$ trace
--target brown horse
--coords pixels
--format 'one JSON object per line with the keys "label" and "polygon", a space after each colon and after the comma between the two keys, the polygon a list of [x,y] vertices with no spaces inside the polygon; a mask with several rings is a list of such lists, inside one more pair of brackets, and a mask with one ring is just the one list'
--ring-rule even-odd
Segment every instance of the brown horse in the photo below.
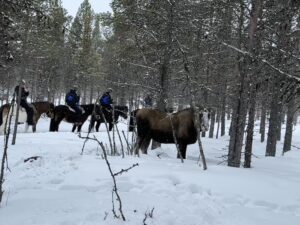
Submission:
{"label": "brown horse", "polygon": [[[197,139],[197,129],[195,125],[195,114],[193,109],[189,108],[169,115],[154,109],[143,108],[136,111],[137,139],[136,150],[142,149],[142,153],[147,154],[147,150],[151,139],[152,139],[160,143],[177,143],[181,155],[185,160],[186,156],[186,151],[187,145],[195,143]],[[209,115],[207,110],[204,109],[200,111],[199,119],[200,125],[202,131],[208,131],[208,121]],[[176,157],[180,158],[179,153]]]}
{"label": "brown horse", "polygon": [[[54,105],[53,103],[43,101],[41,102],[34,102],[31,104],[34,110],[32,130],[34,133],[36,130],[36,126],[38,121],[41,116],[41,115],[45,113],[48,117],[52,118],[53,115]],[[4,131],[4,127],[9,113],[11,113],[11,104],[6,104],[0,107],[0,134]],[[27,114],[25,110],[26,109],[21,108],[19,111],[19,115],[18,122],[19,124],[26,123],[27,119]],[[16,110],[14,110],[14,115],[16,115]],[[28,128],[28,126],[27,125],[26,128],[26,132]],[[15,109],[17,108],[15,104]]]}

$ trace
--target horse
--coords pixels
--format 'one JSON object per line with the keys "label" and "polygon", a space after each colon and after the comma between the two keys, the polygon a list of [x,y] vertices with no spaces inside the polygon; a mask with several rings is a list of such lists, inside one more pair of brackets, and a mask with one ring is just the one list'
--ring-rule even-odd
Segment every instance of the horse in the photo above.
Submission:
{"label": "horse", "polygon": [[[91,116],[90,126],[89,127],[89,131],[91,131],[94,127],[95,121],[96,123],[96,130],[98,133],[101,123],[102,123],[106,121],[109,125],[109,131],[111,131],[113,127],[113,122],[118,122],[119,116],[124,117],[122,118],[127,119],[128,109],[128,107],[126,106],[115,105],[113,110],[111,111],[106,110],[101,107],[100,110],[102,109],[102,113],[100,112]],[[104,121],[103,114],[105,118],[105,120]],[[112,114],[112,113],[114,113],[113,117]]]}
{"label": "horse", "polygon": [[[197,128],[195,125],[195,112],[192,108],[188,108],[177,112],[172,114],[168,114],[160,111],[159,110],[143,108],[136,111],[137,138],[137,142],[135,148],[137,152],[140,148],[142,151],[142,153],[147,154],[147,150],[151,139],[157,142],[162,143],[173,143],[177,144],[179,152],[177,154],[177,158],[181,158],[181,155],[184,160],[186,157],[186,151],[187,145],[195,143],[197,139]],[[199,119],[201,131],[207,131],[208,129],[209,113],[206,109],[202,109],[199,113]]]}
{"label": "horse", "polygon": [[[35,102],[31,103],[32,106],[34,110],[32,130],[34,132],[36,132],[36,126],[38,121],[42,114],[46,114],[48,118],[52,118],[53,116],[54,104],[46,101],[41,101],[39,102]],[[6,120],[9,116],[11,112],[11,104],[6,104],[0,107],[0,134],[4,131],[4,127],[6,122]],[[19,111],[18,124],[26,123],[25,132],[26,131],[28,130],[28,125],[26,122],[27,120],[27,115],[26,110],[20,107]],[[13,116],[17,115],[16,114],[16,110],[14,110],[14,112]],[[17,108],[15,104],[15,109]]]}
{"label": "horse", "polygon": [[73,132],[74,132],[77,126],[77,131],[80,132],[83,124],[87,119],[93,112],[95,108],[95,104],[88,104],[86,105],[80,105],[84,112],[79,116],[67,106],[65,105],[59,105],[54,108],[54,116],[51,120],[50,125],[50,131],[58,131],[60,122],[63,120],[69,123],[73,123],[72,133]]}

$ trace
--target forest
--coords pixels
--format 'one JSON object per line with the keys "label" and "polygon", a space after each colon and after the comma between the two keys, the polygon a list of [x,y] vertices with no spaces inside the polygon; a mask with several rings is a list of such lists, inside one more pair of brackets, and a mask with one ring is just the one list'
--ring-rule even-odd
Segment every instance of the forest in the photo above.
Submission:
{"label": "forest", "polygon": [[[11,102],[15,86],[24,79],[28,82],[31,102],[43,100],[52,102],[56,105],[63,104],[66,92],[75,84],[80,88],[81,104],[94,103],[106,88],[112,88],[114,101],[118,104],[128,105],[131,111],[137,108],[147,94],[153,97],[154,107],[162,111],[177,111],[188,106],[204,106],[210,110],[210,127],[208,132],[202,132],[202,137],[217,138],[229,133],[230,137],[227,157],[228,167],[251,167],[252,147],[254,131],[259,130],[261,142],[265,143],[265,156],[275,156],[277,140],[284,140],[282,154],[291,150],[293,127],[297,122],[297,111],[300,105],[299,99],[300,87],[299,65],[300,61],[300,1],[296,0],[162,0],[115,0],[111,2],[112,12],[95,14],[88,0],[83,1],[74,19],[68,15],[60,0],[1,0],[0,15],[0,105]],[[229,130],[224,129],[228,118],[231,122]],[[282,124],[285,124],[285,135],[281,137]],[[260,127],[254,127],[259,119]]]}

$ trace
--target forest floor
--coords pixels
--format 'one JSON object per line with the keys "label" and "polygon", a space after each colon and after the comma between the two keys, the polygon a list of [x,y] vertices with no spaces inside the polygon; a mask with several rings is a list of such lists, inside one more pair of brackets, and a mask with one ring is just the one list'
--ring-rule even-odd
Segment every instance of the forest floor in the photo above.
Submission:
{"label": "forest floor", "polygon": [[[113,182],[102,154],[101,149],[96,142],[88,141],[85,147],[83,155],[80,154],[84,141],[75,133],[70,132],[72,125],[63,122],[60,127],[60,131],[54,133],[48,132],[49,126],[49,120],[42,118],[38,125],[36,133],[23,133],[24,126],[20,125],[16,146],[9,145],[8,164],[10,171],[6,170],[4,187],[5,195],[0,210],[0,225],[92,225],[107,224],[111,225],[124,224],[141,225],[145,224],[152,225],[281,225],[285,224],[298,225],[300,220],[300,125],[295,127],[292,150],[282,156],[282,141],[278,142],[277,157],[265,157],[265,143],[259,143],[259,134],[255,133],[253,149],[252,168],[248,169],[228,167],[223,159],[227,155],[229,135],[216,139],[202,138],[207,160],[208,170],[204,171],[198,163],[199,152],[197,144],[188,146],[187,159],[182,163],[176,157],[176,150],[175,145],[164,145],[160,148],[152,151],[148,150],[148,155],[132,156],[109,156],[109,161],[115,173],[136,163],[140,165],[116,177],[118,190],[122,201],[122,208],[126,221],[115,218],[112,212],[112,192]],[[109,146],[108,138],[103,124],[100,132],[90,134],[95,136],[102,142]],[[119,130],[127,132],[126,121],[119,123]],[[33,156],[40,156],[37,160],[28,161],[24,163],[24,160]],[[83,126],[82,136],[86,135],[88,123]],[[118,215],[118,201],[115,201],[115,210]],[[0,136],[0,145],[3,146],[3,136]],[[116,146],[121,147],[118,140]]]}

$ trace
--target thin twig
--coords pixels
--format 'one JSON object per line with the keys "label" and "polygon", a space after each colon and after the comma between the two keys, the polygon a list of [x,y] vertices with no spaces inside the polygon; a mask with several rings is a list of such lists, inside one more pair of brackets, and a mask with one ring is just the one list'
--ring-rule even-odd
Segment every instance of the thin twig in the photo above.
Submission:
{"label": "thin twig", "polygon": [[127,145],[127,146],[128,156],[131,151],[131,149],[129,143],[127,139],[124,131],[122,129],[122,133],[124,138]]}
{"label": "thin twig", "polygon": [[120,142],[121,146],[122,158],[126,157],[125,156],[123,143],[118,127],[116,123],[115,125],[116,129]]}
{"label": "thin twig", "polygon": [[140,166],[138,165],[140,164],[136,163],[134,164],[130,167],[126,169],[120,169],[122,170],[118,172],[113,174],[115,176],[117,176],[125,172],[127,172],[133,168],[137,166]]}

